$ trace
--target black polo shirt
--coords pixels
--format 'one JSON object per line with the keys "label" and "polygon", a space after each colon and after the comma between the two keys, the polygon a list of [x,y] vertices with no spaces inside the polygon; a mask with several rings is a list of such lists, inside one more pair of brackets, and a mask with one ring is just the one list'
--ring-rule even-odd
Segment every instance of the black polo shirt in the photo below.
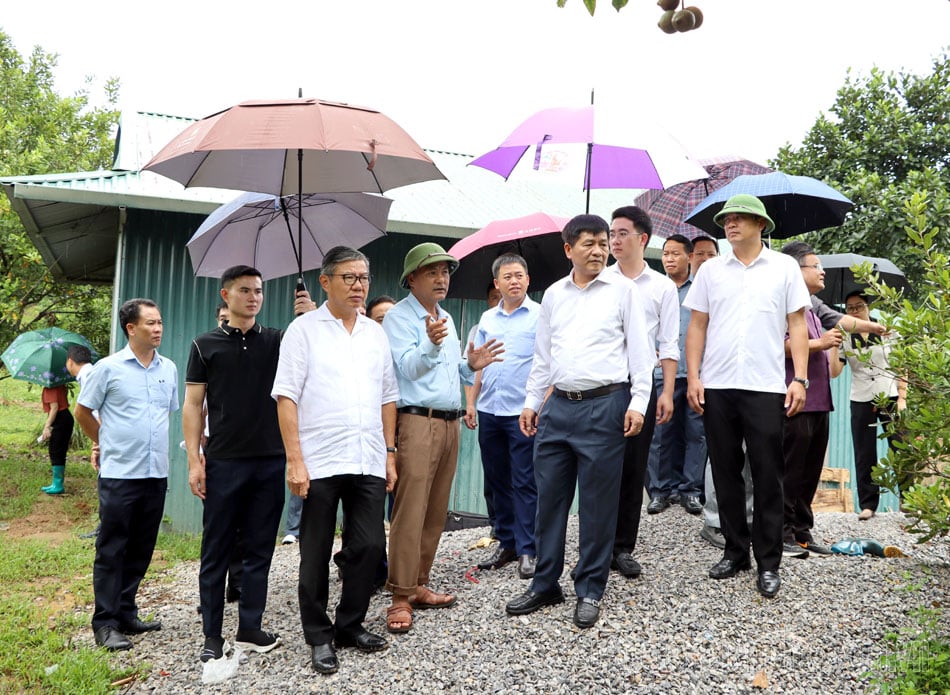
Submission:
{"label": "black polo shirt", "polygon": [[284,455],[284,451],[278,423],[276,403],[271,394],[277,368],[282,332],[256,324],[245,333],[224,323],[221,327],[197,337],[192,344],[185,377],[185,383],[205,384],[208,412],[209,438],[205,453],[210,458],[252,458]]}

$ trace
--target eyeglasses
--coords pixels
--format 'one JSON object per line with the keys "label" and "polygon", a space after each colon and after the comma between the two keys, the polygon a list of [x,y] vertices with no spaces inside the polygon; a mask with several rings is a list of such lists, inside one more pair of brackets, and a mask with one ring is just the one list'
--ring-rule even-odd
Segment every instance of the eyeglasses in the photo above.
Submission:
{"label": "eyeglasses", "polygon": [[350,273],[345,273],[343,274],[334,274],[333,277],[340,277],[346,285],[352,287],[358,282],[365,287],[371,283],[372,277],[370,274],[357,275]]}
{"label": "eyeglasses", "polygon": [[608,239],[618,239],[622,241],[633,235],[640,235],[644,233],[636,229],[635,231],[629,232],[625,230],[621,231],[612,231],[612,230],[608,232]]}
{"label": "eyeglasses", "polygon": [[820,272],[822,272],[824,269],[820,262],[813,264],[801,264],[800,267],[805,268],[812,268]]}
{"label": "eyeglasses", "polygon": [[867,303],[863,303],[854,304],[845,306],[846,312],[850,314],[855,314],[860,313],[861,309],[867,306]]}

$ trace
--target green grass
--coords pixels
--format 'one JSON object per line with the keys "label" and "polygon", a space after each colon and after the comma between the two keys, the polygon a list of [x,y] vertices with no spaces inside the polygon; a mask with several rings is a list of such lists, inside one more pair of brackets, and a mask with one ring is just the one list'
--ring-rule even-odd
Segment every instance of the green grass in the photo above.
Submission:
{"label": "green grass", "polygon": [[[117,692],[109,684],[133,674],[146,675],[150,666],[141,663],[133,669],[119,665],[117,659],[106,652],[77,641],[75,636],[89,631],[92,597],[93,540],[79,538],[79,533],[92,530],[97,522],[96,472],[88,463],[88,447],[71,451],[66,470],[66,495],[50,499],[38,491],[51,480],[46,447],[34,442],[42,429],[43,415],[39,402],[40,389],[9,378],[0,380],[0,477],[4,482],[4,495],[0,496],[0,606],[0,693],[41,693],[90,694]],[[200,536],[162,532],[159,537],[149,576],[177,562],[199,558]],[[31,537],[30,524],[35,524],[36,537]]]}

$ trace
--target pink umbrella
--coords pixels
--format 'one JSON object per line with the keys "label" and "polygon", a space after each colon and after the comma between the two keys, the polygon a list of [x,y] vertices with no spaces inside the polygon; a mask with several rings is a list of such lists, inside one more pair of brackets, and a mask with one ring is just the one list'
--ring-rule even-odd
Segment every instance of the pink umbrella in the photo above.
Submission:
{"label": "pink umbrella", "polygon": [[661,190],[650,190],[643,193],[634,200],[634,204],[645,210],[651,218],[654,233],[665,239],[674,234],[681,234],[691,239],[697,236],[707,234],[702,230],[684,222],[684,218],[710,194],[730,182],[738,176],[748,174],[760,174],[773,171],[769,168],[738,156],[722,156],[720,157],[696,160],[708,174],[708,178],[686,181]]}
{"label": "pink umbrella", "polygon": [[540,111],[526,120],[505,139],[498,148],[475,159],[470,164],[490,170],[507,179],[521,168],[564,180],[570,178],[581,183],[588,194],[587,209],[591,188],[612,188],[621,189],[663,188],[682,181],[706,177],[706,171],[689,157],[674,139],[655,125],[625,113],[621,116],[595,111],[593,105],[579,108],[553,108]]}
{"label": "pink umbrella", "polygon": [[460,266],[452,276],[450,283],[449,297],[483,299],[492,280],[491,266],[496,258],[505,253],[516,253],[527,261],[532,291],[545,289],[556,280],[567,275],[571,266],[564,252],[561,231],[568,222],[568,218],[552,216],[539,212],[524,217],[493,221],[480,230],[458,241],[447,253],[460,260]]}

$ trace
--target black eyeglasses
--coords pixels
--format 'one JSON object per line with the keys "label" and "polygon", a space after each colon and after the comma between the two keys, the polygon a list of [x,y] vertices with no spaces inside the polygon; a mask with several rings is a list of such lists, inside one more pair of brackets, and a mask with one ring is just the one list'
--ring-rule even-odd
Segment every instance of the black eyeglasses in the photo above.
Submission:
{"label": "black eyeglasses", "polygon": [[370,274],[357,275],[350,273],[345,273],[343,274],[334,274],[333,277],[340,277],[346,285],[352,287],[358,282],[365,287],[371,283],[372,277]]}

